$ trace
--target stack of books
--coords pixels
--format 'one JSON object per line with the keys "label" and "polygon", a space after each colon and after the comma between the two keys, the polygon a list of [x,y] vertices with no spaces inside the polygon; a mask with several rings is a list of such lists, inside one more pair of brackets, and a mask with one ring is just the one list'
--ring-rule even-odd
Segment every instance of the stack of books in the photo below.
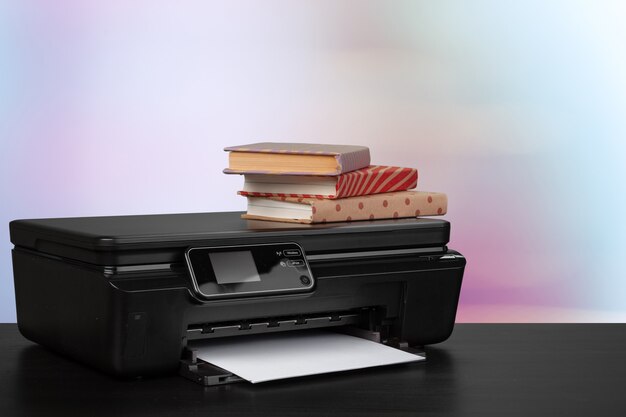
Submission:
{"label": "stack of books", "polygon": [[229,154],[229,167],[223,170],[228,174],[242,174],[246,177],[243,189],[237,193],[248,199],[247,213],[242,216],[249,219],[304,223],[318,223],[398,218],[446,214],[447,208],[447,196],[443,193],[412,191],[417,185],[418,174],[416,169],[393,166],[371,165],[369,148],[362,146],[336,145],[297,143],[257,143],[224,148]]}

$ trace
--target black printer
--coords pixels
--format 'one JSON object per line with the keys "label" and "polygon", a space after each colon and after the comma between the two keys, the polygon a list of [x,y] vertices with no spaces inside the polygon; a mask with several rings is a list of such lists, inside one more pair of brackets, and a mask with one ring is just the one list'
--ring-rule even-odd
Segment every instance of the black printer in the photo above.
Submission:
{"label": "black printer", "polygon": [[457,252],[448,249],[450,225],[446,220],[415,218],[319,224],[312,225],[243,220],[239,212],[17,220],[10,223],[18,324],[21,333],[27,338],[60,353],[111,374],[128,377],[178,373],[207,386],[240,380],[236,375],[195,358],[194,345],[207,339],[331,327],[402,349],[409,349],[444,341],[452,333],[466,259]]}

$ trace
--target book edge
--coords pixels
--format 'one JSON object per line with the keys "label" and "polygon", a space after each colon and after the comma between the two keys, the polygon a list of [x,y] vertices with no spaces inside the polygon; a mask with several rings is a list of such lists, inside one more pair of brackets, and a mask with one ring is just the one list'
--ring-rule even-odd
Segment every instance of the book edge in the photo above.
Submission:
{"label": "book edge", "polygon": [[279,149],[266,148],[262,149],[252,149],[247,147],[259,144],[281,144],[278,142],[260,142],[251,144],[225,147],[223,150],[227,152],[239,152],[262,153],[278,153],[276,154],[284,153],[291,154],[314,155],[321,155],[334,156],[352,154],[366,151],[369,155],[369,148],[361,145],[343,145],[323,144],[309,143],[289,142],[281,143],[284,144],[309,145],[317,145],[340,146],[349,147],[355,149],[345,152],[321,151],[310,152],[312,151],[307,151]]}
{"label": "book edge", "polygon": [[241,214],[241,218],[248,220],[258,220],[278,222],[294,223],[305,224],[310,224],[314,222],[312,220],[302,219],[297,219],[279,218],[262,216],[254,215],[248,215],[247,213]]}

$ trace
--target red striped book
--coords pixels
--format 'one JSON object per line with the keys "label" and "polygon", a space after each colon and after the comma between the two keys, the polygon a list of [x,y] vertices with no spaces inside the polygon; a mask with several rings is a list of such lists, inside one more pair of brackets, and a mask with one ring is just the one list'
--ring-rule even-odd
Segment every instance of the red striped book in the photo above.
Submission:
{"label": "red striped book", "polygon": [[243,190],[239,191],[239,195],[250,197],[283,197],[332,199],[408,190],[416,187],[418,176],[417,169],[391,166],[371,165],[365,168],[336,176],[319,176],[252,174],[246,174]]}

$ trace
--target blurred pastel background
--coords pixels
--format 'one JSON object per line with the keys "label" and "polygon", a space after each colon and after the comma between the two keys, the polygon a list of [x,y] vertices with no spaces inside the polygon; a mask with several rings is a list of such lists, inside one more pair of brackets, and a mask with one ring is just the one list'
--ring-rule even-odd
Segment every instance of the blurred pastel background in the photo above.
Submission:
{"label": "blurred pastel background", "polygon": [[19,218],[245,210],[245,200],[235,194],[243,178],[221,174],[227,159],[222,147],[259,141],[292,141],[369,145],[374,163],[416,166],[421,173],[418,188],[449,193],[452,246],[469,258],[458,316],[459,322],[620,322],[626,320],[626,275],[623,263],[626,246],[626,7],[623,2],[558,0],[494,1],[208,1],[20,1],[0,1],[0,322],[16,321],[7,222]]}

